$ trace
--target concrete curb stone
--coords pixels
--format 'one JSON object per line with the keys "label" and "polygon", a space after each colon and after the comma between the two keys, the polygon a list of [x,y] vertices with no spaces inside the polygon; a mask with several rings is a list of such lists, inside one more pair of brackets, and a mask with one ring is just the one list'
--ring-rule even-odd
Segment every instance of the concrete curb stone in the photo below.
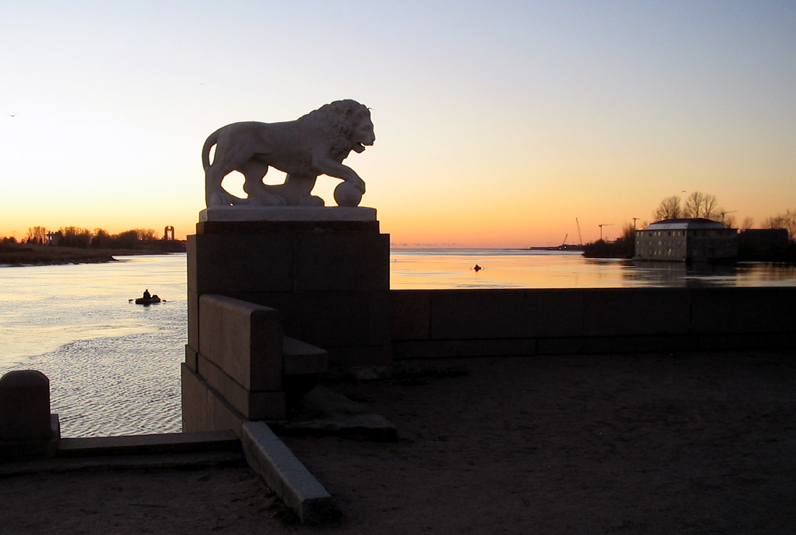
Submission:
{"label": "concrete curb stone", "polygon": [[263,421],[249,421],[242,425],[242,444],[249,465],[256,471],[287,505],[295,511],[303,524],[318,525],[336,522],[341,518],[342,514],[339,508],[327,491]]}

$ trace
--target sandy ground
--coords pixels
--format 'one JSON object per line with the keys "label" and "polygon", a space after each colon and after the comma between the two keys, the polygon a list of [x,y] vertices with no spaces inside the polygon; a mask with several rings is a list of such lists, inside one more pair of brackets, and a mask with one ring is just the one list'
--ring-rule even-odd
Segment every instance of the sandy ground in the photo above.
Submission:
{"label": "sandy ground", "polygon": [[287,437],[284,441],[336,498],[345,515],[340,525],[318,528],[296,525],[260,481],[244,467],[185,470],[86,472],[15,476],[0,479],[0,533],[333,533],[337,534],[494,533],[592,534],[597,533],[723,534],[794,533],[796,527],[796,353],[723,353],[719,354],[541,357],[439,361],[411,364],[388,382],[331,385],[358,401],[364,401],[396,424],[402,439],[391,444],[334,438]]}

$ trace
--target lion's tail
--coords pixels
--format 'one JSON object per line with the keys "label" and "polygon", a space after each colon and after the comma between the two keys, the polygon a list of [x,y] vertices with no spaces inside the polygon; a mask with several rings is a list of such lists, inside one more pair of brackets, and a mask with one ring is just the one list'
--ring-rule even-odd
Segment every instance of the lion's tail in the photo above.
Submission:
{"label": "lion's tail", "polygon": [[221,129],[219,129],[212,133],[206,140],[202,150],[202,166],[205,171],[210,165],[210,151],[213,146],[216,145]]}

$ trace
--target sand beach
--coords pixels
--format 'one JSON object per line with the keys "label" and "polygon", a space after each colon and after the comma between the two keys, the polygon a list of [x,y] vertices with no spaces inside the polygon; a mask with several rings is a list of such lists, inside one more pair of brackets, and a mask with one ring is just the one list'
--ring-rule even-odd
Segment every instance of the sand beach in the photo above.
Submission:
{"label": "sand beach", "polygon": [[286,444],[337,500],[344,516],[338,524],[324,527],[301,526],[245,464],[176,469],[52,471],[0,478],[1,524],[8,534],[103,533],[334,533],[338,534],[479,533],[642,533],[646,534],[789,533],[796,524],[796,356],[793,352],[727,352],[683,354],[591,355],[400,362],[394,378],[386,381],[331,384],[332,388],[370,406],[398,426],[399,442],[376,442],[330,437],[284,437]]}

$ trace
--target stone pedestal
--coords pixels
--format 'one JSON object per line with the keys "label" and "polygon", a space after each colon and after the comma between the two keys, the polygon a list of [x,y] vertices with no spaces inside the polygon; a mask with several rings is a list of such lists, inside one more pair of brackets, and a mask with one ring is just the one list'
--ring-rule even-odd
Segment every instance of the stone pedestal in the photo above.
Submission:
{"label": "stone pedestal", "polygon": [[209,294],[224,296],[280,311],[284,335],[327,350],[329,370],[373,377],[390,372],[392,360],[389,295],[389,236],[380,232],[375,210],[370,208],[238,207],[216,207],[201,212],[196,235],[188,236],[188,322],[187,373],[194,367],[192,361],[201,362],[203,347],[208,347],[208,341],[203,339],[203,330],[208,333],[207,318],[200,317],[200,298]]}
{"label": "stone pedestal", "polygon": [[[206,293],[219,294],[277,309],[282,313],[286,335],[328,350],[330,368],[377,373],[392,366],[389,297],[389,235],[380,234],[375,210],[368,208],[309,208],[295,207],[277,208],[231,207],[204,210],[197,225],[197,234],[188,238],[189,347],[199,349],[198,297]],[[248,220],[236,220],[245,215]]]}

